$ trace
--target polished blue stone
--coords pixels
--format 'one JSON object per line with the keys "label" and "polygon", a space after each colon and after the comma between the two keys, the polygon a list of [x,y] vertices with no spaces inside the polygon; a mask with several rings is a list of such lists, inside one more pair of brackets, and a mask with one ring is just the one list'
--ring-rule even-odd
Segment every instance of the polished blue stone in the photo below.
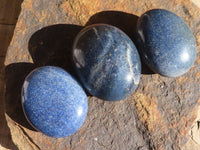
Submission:
{"label": "polished blue stone", "polygon": [[155,72],[164,76],[169,77],[176,77],[181,75],[187,72],[191,68],[195,61],[196,53],[196,48],[195,39],[191,31],[187,25],[186,25],[182,19],[173,13],[166,10],[159,9],[155,9],[149,11],[145,13],[139,18],[138,23],[138,31],[140,39],[140,43],[138,47],[139,52],[144,61],[149,67],[151,69]]}
{"label": "polished blue stone", "polygon": [[68,73],[64,70],[58,67],[47,66],[45,67],[37,68],[30,73],[26,78],[23,85],[22,92],[22,104],[24,111],[25,115],[32,126],[38,130],[49,136],[54,137],[65,137],[70,135],[76,132],[83,124],[86,117],[88,108],[87,97],[84,91],[77,81]]}
{"label": "polished blue stone", "polygon": [[128,36],[123,32],[119,29],[110,25],[102,24],[95,24],[97,25],[92,25],[85,28],[78,34],[75,40],[73,47],[73,60],[79,77],[82,83],[91,95],[93,95],[104,100],[115,101],[124,99],[131,94],[135,90],[139,83],[141,71],[141,64],[139,55],[137,50],[135,46]]}

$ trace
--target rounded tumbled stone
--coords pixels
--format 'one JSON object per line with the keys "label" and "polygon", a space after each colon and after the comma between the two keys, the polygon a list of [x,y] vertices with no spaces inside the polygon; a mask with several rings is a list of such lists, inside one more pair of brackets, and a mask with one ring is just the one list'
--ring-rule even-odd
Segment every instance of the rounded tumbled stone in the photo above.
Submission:
{"label": "rounded tumbled stone", "polygon": [[75,65],[76,70],[81,82],[91,95],[93,95],[104,100],[113,101],[120,100],[124,99],[132,94],[137,87],[139,83],[141,71],[141,64],[139,55],[137,50],[135,46],[129,37],[123,32],[119,29],[110,25],[104,24],[97,24],[86,27],[77,35],[73,47],[73,61]]}
{"label": "rounded tumbled stone", "polygon": [[155,72],[164,76],[169,77],[176,77],[184,74],[191,68],[195,61],[196,53],[196,48],[195,39],[190,29],[182,19],[175,14],[166,10],[160,9],[155,9],[145,12],[139,19],[137,28],[139,37],[140,37],[138,49],[141,56],[144,61],[149,67],[151,69]]}
{"label": "rounded tumbled stone", "polygon": [[87,96],[82,88],[76,80],[68,73],[64,70],[58,67],[48,66],[44,66],[46,67],[41,67],[34,70],[27,76],[24,82],[22,89],[22,104],[25,115],[32,126],[43,133],[49,136],[54,137],[65,137],[70,135],[76,132],[83,124],[87,114],[88,108]]}

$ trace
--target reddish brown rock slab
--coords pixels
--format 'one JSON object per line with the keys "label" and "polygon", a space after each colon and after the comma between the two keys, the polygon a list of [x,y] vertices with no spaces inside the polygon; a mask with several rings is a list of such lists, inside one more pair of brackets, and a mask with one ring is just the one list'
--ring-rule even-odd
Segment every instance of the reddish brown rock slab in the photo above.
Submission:
{"label": "reddish brown rock slab", "polygon": [[23,0],[0,0],[0,24],[3,25],[11,26],[16,24],[16,20],[17,21],[20,10],[21,2],[22,4]]}
{"label": "reddish brown rock slab", "polygon": [[[13,38],[10,44],[7,54],[5,63],[6,67],[6,117],[11,133],[12,139],[19,149],[49,149],[57,149],[62,150],[66,149],[83,150],[90,149],[94,150],[101,149],[126,150],[124,149],[143,150],[179,150],[186,147],[185,145],[190,139],[190,132],[193,124],[196,118],[200,99],[200,34],[200,9],[194,1],[182,0],[167,0],[163,1],[159,0],[125,0],[57,0],[25,0],[22,5],[22,10],[20,14]],[[115,102],[111,102],[103,101],[94,97],[88,96],[89,109],[87,118],[84,124],[78,132],[68,137],[59,139],[48,137],[30,127],[23,114],[20,101],[20,92],[23,81],[26,75],[34,68],[43,65],[58,65],[75,75],[70,58],[70,52],[74,37],[86,25],[97,23],[106,23],[114,25],[118,27],[128,34],[134,41],[134,37],[136,23],[139,16],[146,11],[154,8],[163,8],[172,11],[181,17],[190,27],[196,38],[197,44],[197,58],[195,63],[191,70],[183,76],[176,78],[168,78],[162,77],[156,74],[152,74],[147,69],[143,69],[143,73],[139,87],[132,96],[123,101]]]}

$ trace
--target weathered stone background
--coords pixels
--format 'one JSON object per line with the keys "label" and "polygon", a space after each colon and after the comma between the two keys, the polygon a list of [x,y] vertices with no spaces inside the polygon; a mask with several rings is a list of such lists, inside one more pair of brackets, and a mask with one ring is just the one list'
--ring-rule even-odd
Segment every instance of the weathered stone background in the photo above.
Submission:
{"label": "weathered stone background", "polygon": [[[6,111],[6,118],[14,144],[21,150],[62,150],[67,149],[80,150],[101,150],[105,149],[120,150],[149,150],[153,149],[158,150],[200,150],[200,134],[198,129],[200,124],[196,118],[198,114],[200,99],[200,11],[198,0],[150,0],[66,0],[24,0],[19,18],[15,30],[13,38],[9,46],[5,62],[6,70],[6,91],[5,95]],[[135,42],[135,30],[138,17],[144,12],[154,8],[163,8],[172,11],[181,17],[190,27],[196,39],[197,45],[197,58],[195,64],[189,72],[182,76],[177,78],[166,78],[150,72],[144,67],[139,87],[132,96],[123,101],[115,102],[111,102],[103,101],[94,97],[88,96],[89,109],[87,118],[81,129],[75,134],[65,138],[61,138],[57,139],[48,137],[30,127],[25,118],[21,109],[20,96],[21,87],[25,76],[34,68],[43,65],[54,65],[61,66],[74,75],[75,75],[71,61],[70,52],[73,40],[77,33],[86,25],[100,22],[114,25],[126,32]]]}

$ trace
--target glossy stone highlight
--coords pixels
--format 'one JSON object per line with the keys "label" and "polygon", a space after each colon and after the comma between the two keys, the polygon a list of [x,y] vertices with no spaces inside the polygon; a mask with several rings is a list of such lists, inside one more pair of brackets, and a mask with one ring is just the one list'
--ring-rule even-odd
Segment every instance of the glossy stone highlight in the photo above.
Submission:
{"label": "glossy stone highlight", "polygon": [[73,47],[73,60],[79,77],[81,81],[87,90],[93,95],[104,100],[112,101],[125,99],[128,96],[135,90],[139,83],[141,71],[141,64],[140,60],[139,55],[135,46],[128,36],[123,32],[119,29],[110,25],[102,24],[95,24],[97,25],[92,25],[85,28],[78,34],[75,40]]}
{"label": "glossy stone highlight", "polygon": [[29,122],[38,130],[49,136],[54,137],[65,137],[74,133],[82,126],[86,117],[88,108],[87,97],[84,91],[77,81],[68,73],[64,70],[58,67],[47,66],[45,67],[37,68],[30,73],[26,78],[23,85],[22,92],[22,105],[26,116]]}
{"label": "glossy stone highlight", "polygon": [[138,23],[138,32],[140,37],[139,51],[144,61],[149,67],[151,69],[155,72],[164,76],[171,77],[176,77],[184,74],[191,68],[195,61],[196,53],[196,48],[195,39],[191,31],[187,25],[186,25],[182,19],[173,13],[166,10],[159,9],[155,9],[149,11],[145,13],[139,18]]}

